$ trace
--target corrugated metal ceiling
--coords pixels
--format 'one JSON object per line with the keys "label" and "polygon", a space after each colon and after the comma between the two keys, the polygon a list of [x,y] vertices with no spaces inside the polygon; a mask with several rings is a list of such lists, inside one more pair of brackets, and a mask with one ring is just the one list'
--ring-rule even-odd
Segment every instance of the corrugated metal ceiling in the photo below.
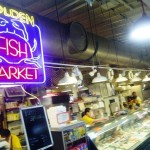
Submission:
{"label": "corrugated metal ceiling", "polygon": [[[124,42],[128,42],[128,35],[131,26],[136,19],[141,16],[142,12],[141,5],[140,1],[136,0],[97,0],[94,2],[92,7],[89,6],[85,0],[1,0],[1,2],[10,4],[29,11],[51,19],[59,21],[63,23],[66,23],[74,21],[80,22],[86,29],[88,31],[108,39],[115,39]],[[113,8],[108,9],[112,4],[113,2],[118,3],[112,7]],[[146,4],[145,6],[146,10],[148,14],[149,10]]]}

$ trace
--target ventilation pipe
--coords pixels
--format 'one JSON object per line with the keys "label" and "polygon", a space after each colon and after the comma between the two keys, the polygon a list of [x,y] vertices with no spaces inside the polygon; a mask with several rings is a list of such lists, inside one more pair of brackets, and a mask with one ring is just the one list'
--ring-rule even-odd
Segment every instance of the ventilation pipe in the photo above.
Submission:
{"label": "ventilation pipe", "polygon": [[150,56],[149,51],[145,52],[145,50],[143,53],[142,49],[135,45],[129,45],[106,39],[92,34],[85,31],[84,27],[79,23],[61,24],[55,21],[53,21],[43,17],[38,17],[39,21],[39,24],[41,28],[42,35],[43,47],[45,59],[46,62],[50,61],[61,60],[75,61],[75,62],[79,63],[92,61],[91,57],[95,55],[96,53],[97,59],[99,59],[101,63],[106,64],[111,64],[120,65],[131,67],[141,67],[141,68],[149,66],[150,60]]}

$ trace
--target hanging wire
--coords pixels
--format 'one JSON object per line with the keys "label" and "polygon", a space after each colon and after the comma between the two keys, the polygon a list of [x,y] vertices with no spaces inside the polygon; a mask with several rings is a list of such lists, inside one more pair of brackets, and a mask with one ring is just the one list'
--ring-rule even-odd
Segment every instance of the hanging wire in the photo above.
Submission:
{"label": "hanging wire", "polygon": [[[94,27],[95,33],[98,34],[96,26],[96,20],[94,8],[92,9],[94,22]],[[96,57],[98,53],[98,49],[99,45],[98,47],[98,42],[96,39],[95,44],[96,48],[97,46],[97,51],[95,55],[95,56],[97,62],[97,57]],[[97,37],[95,38],[97,39]],[[97,36],[98,35],[96,35],[96,36]],[[100,63],[99,64],[100,66]]]}
{"label": "hanging wire", "polygon": [[[141,65],[143,61],[144,64],[144,56],[148,56],[148,53],[146,43],[145,43],[143,47],[144,51],[145,51],[145,55],[141,55],[144,53],[141,53],[140,58],[139,64],[140,63]],[[146,15],[146,10],[145,12],[144,4],[142,0],[140,0],[140,1],[142,8],[143,15]]]}
{"label": "hanging wire", "polygon": [[[133,61],[132,50],[130,50],[129,53],[130,59],[130,63],[133,68],[134,68]],[[125,24],[126,29],[127,28],[127,24],[128,18],[126,17],[124,18]]]}
{"label": "hanging wire", "polygon": [[[93,14],[94,22],[94,27],[95,33],[99,34],[98,33],[96,25],[96,17],[94,9],[92,10]],[[98,56],[98,50],[95,56],[96,60],[96,63],[97,61],[99,66],[100,64],[100,58]],[[99,45],[98,47],[98,42],[97,39],[95,45],[96,43],[98,49]],[[96,36],[97,36],[97,35],[96,34]]]}
{"label": "hanging wire", "polygon": [[[118,60],[117,47],[115,40],[115,35],[113,30],[113,26],[111,18],[110,11],[109,12],[109,21],[111,26],[111,30],[113,37],[114,44],[116,56],[117,64],[119,61]],[[108,44],[108,52],[106,56],[106,59],[109,55],[110,47]],[[102,8],[101,7],[101,12],[104,18],[106,18],[104,15]],[[108,5],[106,1],[106,5],[108,9]],[[120,40],[119,42],[121,43]]]}
{"label": "hanging wire", "polygon": [[145,13],[144,5],[142,0],[140,0],[142,8],[143,13]]}
{"label": "hanging wire", "polygon": [[145,56],[148,57],[148,49],[149,51],[148,43],[145,43],[145,47],[144,45],[145,49]]}
{"label": "hanging wire", "polygon": [[[108,42],[107,46],[107,50],[108,50],[106,55],[104,59],[105,61],[107,59],[110,54],[111,50],[110,52],[111,48],[110,50],[110,42]],[[105,18],[106,18],[104,15],[102,8],[100,6],[101,13],[104,19]]]}
{"label": "hanging wire", "polygon": [[67,16],[67,23],[70,23],[70,17],[68,13]]}
{"label": "hanging wire", "polygon": [[61,45],[62,50],[63,60],[65,63],[65,56],[64,52],[63,39],[62,33],[60,25],[61,24],[59,14],[58,7],[57,0],[55,0],[55,4],[57,16],[58,24],[59,22],[59,32]]}
{"label": "hanging wire", "polygon": [[92,65],[95,66],[95,61],[93,56],[92,59]]}
{"label": "hanging wire", "polygon": [[[93,60],[93,58],[96,54],[98,50],[98,42],[96,41],[95,43],[94,36],[94,35],[92,27],[92,20],[90,14],[90,8],[88,4],[86,2],[87,11],[88,9],[88,14],[90,25],[90,31],[92,35],[92,44],[93,42],[94,53],[92,54],[93,55],[88,58],[84,60],[79,62],[80,63],[87,62],[85,61],[90,61],[92,58]],[[93,9],[94,9],[94,8],[93,7]]]}
{"label": "hanging wire", "polygon": [[21,0],[21,10],[25,9],[24,6],[24,2],[25,1]]}
{"label": "hanging wire", "polygon": [[[88,13],[90,22],[90,26],[92,35],[92,39],[94,50],[93,57],[96,56],[98,49],[98,42],[95,37],[94,35],[94,31],[91,29],[93,29],[92,24],[92,20],[90,14],[90,9],[89,5],[87,5],[88,9]],[[96,24],[96,20],[95,16],[94,7],[92,7],[93,9],[92,8],[94,20],[94,25],[95,33],[97,33]]]}
{"label": "hanging wire", "polygon": [[[63,59],[62,57],[63,60],[63,63],[65,63],[65,54],[64,50],[63,39],[62,30],[60,24],[61,24],[59,14],[58,5],[57,0],[55,0],[55,4],[57,16],[57,18],[59,25],[58,27],[60,39],[61,46],[62,54]],[[62,71],[66,71],[66,66],[65,69]],[[52,84],[53,84],[53,83],[52,82]]]}
{"label": "hanging wire", "polygon": [[[113,25],[110,12],[109,10],[109,22],[110,20],[111,31],[113,36],[114,46],[116,55],[117,65],[119,63],[118,59],[118,55],[117,46],[115,39],[115,34],[113,29]],[[107,7],[108,9],[108,4],[106,2]]]}
{"label": "hanging wire", "polygon": [[[90,14],[90,8],[88,4],[87,5],[86,3],[87,7],[88,12],[87,10],[88,14],[90,27],[90,31],[92,35],[93,48],[94,47],[95,48],[94,44],[95,46],[94,37],[92,25],[92,20]],[[94,57],[94,56],[93,55],[93,57]]]}
{"label": "hanging wire", "polygon": [[[40,105],[41,103],[40,99],[36,96],[26,91],[22,85],[21,88],[25,93],[38,100],[37,103],[37,105]],[[37,92],[38,94],[38,89]]]}

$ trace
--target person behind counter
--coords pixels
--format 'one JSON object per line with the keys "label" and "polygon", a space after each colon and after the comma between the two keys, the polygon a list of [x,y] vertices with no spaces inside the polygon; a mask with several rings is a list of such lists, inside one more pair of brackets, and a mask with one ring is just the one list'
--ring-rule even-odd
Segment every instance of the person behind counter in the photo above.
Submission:
{"label": "person behind counter", "polygon": [[132,109],[134,109],[135,101],[133,98],[134,97],[129,96],[131,97],[128,97],[128,103],[130,111]]}
{"label": "person behind counter", "polygon": [[136,106],[140,107],[141,105],[141,98],[138,96],[137,96],[136,92],[132,92],[132,96],[135,102]]}
{"label": "person behind counter", "polygon": [[14,150],[22,150],[22,149],[19,138],[15,135],[14,134],[10,134],[12,133],[7,129],[2,129],[0,132],[1,137],[4,138],[5,138],[5,140],[9,143],[11,148],[9,149]]}
{"label": "person behind counter", "polygon": [[95,123],[101,122],[105,122],[103,121],[108,120],[108,118],[96,119],[92,118],[91,115],[91,109],[89,108],[85,108],[85,110],[82,114],[82,119],[86,124],[91,125]]}

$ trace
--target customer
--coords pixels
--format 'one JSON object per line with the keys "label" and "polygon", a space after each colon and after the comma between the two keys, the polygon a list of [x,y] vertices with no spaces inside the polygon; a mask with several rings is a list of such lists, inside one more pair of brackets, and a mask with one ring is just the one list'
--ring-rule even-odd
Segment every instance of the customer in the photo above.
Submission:
{"label": "customer", "polygon": [[19,138],[15,135],[10,133],[11,132],[7,129],[2,129],[0,132],[2,138],[6,138],[4,139],[10,144],[11,148],[11,150],[22,150],[22,149]]}
{"label": "customer", "polygon": [[96,119],[95,120],[92,116],[91,118],[91,109],[90,108],[86,108],[84,112],[82,114],[82,119],[86,124],[91,125],[95,123],[101,122],[105,122],[103,121],[108,120],[108,118]]}
{"label": "customer", "polygon": [[139,107],[140,107],[142,102],[140,97],[138,96],[137,96],[136,92],[132,92],[132,96],[135,101],[135,104]]}

